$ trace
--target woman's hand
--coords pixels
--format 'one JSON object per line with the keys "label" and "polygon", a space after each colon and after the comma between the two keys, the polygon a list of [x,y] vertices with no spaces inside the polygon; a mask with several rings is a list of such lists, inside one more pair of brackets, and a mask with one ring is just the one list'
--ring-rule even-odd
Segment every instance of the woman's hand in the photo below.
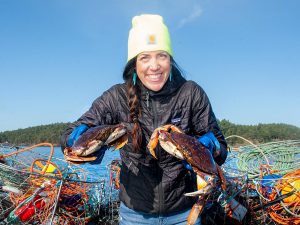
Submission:
{"label": "woman's hand", "polygon": [[74,129],[71,134],[70,134],[68,139],[67,142],[67,147],[71,147],[74,143],[80,136],[82,134],[89,129],[89,126],[85,124],[82,124],[77,127],[75,128]]}
{"label": "woman's hand", "polygon": [[198,139],[199,142],[203,145],[210,151],[213,156],[213,157],[217,157],[220,153],[220,144],[215,135],[210,131],[208,132],[199,138]]}

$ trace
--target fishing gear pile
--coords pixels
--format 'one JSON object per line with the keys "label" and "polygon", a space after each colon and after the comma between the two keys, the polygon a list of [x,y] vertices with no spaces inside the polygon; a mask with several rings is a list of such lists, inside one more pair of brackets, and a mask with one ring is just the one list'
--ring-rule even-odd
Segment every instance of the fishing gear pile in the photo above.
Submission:
{"label": "fishing gear pile", "polygon": [[300,196],[299,192],[300,184],[300,161],[299,157],[300,149],[300,140],[292,140],[273,142],[256,145],[244,138],[235,135],[230,137],[243,139],[251,145],[242,146],[229,153],[227,161],[223,168],[234,167],[241,171],[247,172],[248,177],[246,190],[247,204],[245,205],[248,210],[248,224],[281,224],[285,225],[296,224],[300,224]]}
{"label": "fishing gear pile", "polygon": [[[112,178],[109,180],[94,173],[79,165],[71,164],[60,158],[53,157],[54,149],[53,145],[49,143],[43,143],[24,148],[6,145],[0,145],[0,224],[81,224],[86,224],[90,221],[94,221],[97,223],[104,222],[108,224],[113,224],[119,219],[116,210],[119,204],[115,188],[118,175],[110,171],[111,165],[108,165],[106,174],[111,174]],[[113,171],[116,171],[117,163],[115,163]]]}

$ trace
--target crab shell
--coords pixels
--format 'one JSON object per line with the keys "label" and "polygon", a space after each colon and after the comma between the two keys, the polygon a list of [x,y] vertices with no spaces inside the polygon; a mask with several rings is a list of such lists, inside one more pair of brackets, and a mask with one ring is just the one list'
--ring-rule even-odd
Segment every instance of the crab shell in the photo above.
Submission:
{"label": "crab shell", "polygon": [[117,149],[121,148],[127,143],[128,139],[127,134],[127,130],[125,126],[121,124],[116,125],[102,125],[90,128],[86,132],[82,134],[79,138],[73,145],[73,146],[64,150],[64,153],[67,157],[69,161],[91,161],[96,159],[97,157],[91,155],[100,150],[104,145],[109,147],[113,146]]}
{"label": "crab shell", "polygon": [[185,160],[192,166],[196,173],[200,173],[202,172],[207,173],[213,175],[218,175],[218,171],[214,160],[210,151],[206,148],[195,138],[190,136],[183,133],[179,133],[175,131],[170,133],[163,130],[160,132],[159,139],[160,144],[166,151],[175,156],[181,159]]}

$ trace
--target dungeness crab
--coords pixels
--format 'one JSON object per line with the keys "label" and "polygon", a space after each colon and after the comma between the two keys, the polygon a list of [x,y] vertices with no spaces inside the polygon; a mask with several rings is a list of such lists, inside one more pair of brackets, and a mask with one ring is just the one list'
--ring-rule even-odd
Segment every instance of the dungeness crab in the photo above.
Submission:
{"label": "dungeness crab", "polygon": [[126,144],[128,140],[127,131],[126,127],[122,124],[118,124],[116,125],[102,125],[90,128],[86,132],[82,134],[76,142],[70,147],[65,148],[64,151],[65,159],[69,161],[78,162],[92,161],[96,159],[95,153],[105,146],[111,147],[113,146],[117,149],[121,148]]}
{"label": "dungeness crab", "polygon": [[215,162],[212,156],[210,151],[206,148],[195,138],[185,134],[182,130],[177,127],[173,125],[169,124],[155,129],[149,141],[148,148],[151,154],[156,158],[155,152],[154,150],[158,143],[159,142],[162,148],[170,154],[180,159],[185,160],[192,166],[193,170],[197,175],[197,191],[190,193],[184,194],[187,196],[199,196],[198,200],[193,207],[189,215],[187,224],[194,224],[198,217],[198,216],[202,211],[207,199],[212,191],[216,188],[218,182],[222,181],[221,182],[222,189],[225,190],[226,189],[225,180],[221,169]]}

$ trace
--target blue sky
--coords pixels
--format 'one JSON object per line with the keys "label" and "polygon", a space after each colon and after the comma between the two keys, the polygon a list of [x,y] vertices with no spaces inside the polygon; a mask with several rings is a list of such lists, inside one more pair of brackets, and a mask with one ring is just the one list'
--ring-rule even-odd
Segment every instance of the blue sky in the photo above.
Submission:
{"label": "blue sky", "polygon": [[113,84],[122,82],[122,71],[126,62],[128,32],[131,26],[131,18],[135,15],[146,13],[159,14],[163,16],[171,34],[175,61],[184,69],[186,78],[194,80],[202,86],[208,94],[217,118],[226,119],[236,124],[253,125],[260,123],[285,123],[300,126],[300,30],[299,26],[300,16],[300,0],[223,0],[111,0],[107,1],[93,0],[0,0],[0,131],[11,130],[50,123],[74,121],[89,108],[94,99]]}

